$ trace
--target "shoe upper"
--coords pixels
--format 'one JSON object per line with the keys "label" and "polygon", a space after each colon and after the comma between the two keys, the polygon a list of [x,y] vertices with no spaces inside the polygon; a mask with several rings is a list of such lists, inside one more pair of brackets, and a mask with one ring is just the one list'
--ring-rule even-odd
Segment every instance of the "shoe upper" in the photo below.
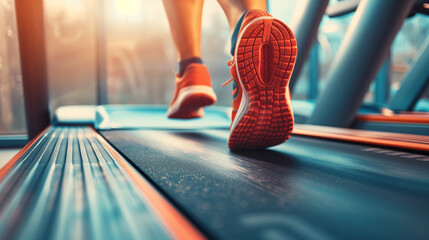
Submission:
{"label": "shoe upper", "polygon": [[201,86],[207,86],[211,87],[211,78],[208,69],[204,64],[197,63],[193,63],[189,65],[188,65],[184,73],[180,78],[178,74],[176,74],[176,76],[175,83],[176,87],[174,96],[172,100],[172,103],[174,103],[178,95],[179,91],[185,87],[194,86],[198,85]]}

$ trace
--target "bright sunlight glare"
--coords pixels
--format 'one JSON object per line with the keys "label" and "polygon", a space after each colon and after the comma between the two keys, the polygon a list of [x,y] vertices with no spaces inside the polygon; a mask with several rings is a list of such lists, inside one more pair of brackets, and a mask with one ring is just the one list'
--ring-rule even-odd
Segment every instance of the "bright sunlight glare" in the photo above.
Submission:
{"label": "bright sunlight glare", "polygon": [[116,10],[122,15],[134,15],[138,13],[139,12],[140,2],[139,0],[116,0]]}

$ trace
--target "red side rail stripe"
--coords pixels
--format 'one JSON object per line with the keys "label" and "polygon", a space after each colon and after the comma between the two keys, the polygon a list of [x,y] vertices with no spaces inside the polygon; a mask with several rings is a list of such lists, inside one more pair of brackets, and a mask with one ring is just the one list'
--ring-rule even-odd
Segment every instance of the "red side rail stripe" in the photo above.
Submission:
{"label": "red side rail stripe", "polygon": [[359,121],[377,122],[381,122],[390,123],[388,122],[396,123],[400,123],[419,124],[429,124],[429,115],[417,115],[419,116],[408,114],[398,114],[390,116],[381,115],[375,114],[370,114],[366,115],[360,115],[355,118]]}
{"label": "red side rail stripe", "polygon": [[421,143],[415,143],[403,141],[395,140],[381,139],[366,137],[353,136],[349,135],[344,135],[332,133],[323,132],[310,130],[295,128],[293,134],[311,137],[315,137],[329,139],[338,140],[342,140],[350,142],[355,142],[367,144],[372,144],[377,145],[411,149],[423,151],[429,151],[429,144]]}
{"label": "red side rail stripe", "polygon": [[29,142],[12,158],[0,169],[0,179],[2,179],[6,174],[18,160],[18,159],[22,157],[25,152],[26,152],[43,134],[51,127],[49,126],[45,129]]}

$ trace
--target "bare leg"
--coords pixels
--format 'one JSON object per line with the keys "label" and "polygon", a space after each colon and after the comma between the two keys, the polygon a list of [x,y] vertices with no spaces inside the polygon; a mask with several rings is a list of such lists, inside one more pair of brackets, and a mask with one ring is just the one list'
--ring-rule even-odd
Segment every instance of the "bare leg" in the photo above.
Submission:
{"label": "bare leg", "polygon": [[267,10],[267,7],[266,0],[218,0],[218,2],[222,8],[228,20],[231,32],[232,31],[233,31],[239,19],[245,11],[249,10],[250,9],[256,9]]}
{"label": "bare leg", "polygon": [[163,0],[164,5],[170,25],[172,34],[178,53],[179,61],[185,59],[193,57],[201,57],[201,24],[203,4],[204,0]]}

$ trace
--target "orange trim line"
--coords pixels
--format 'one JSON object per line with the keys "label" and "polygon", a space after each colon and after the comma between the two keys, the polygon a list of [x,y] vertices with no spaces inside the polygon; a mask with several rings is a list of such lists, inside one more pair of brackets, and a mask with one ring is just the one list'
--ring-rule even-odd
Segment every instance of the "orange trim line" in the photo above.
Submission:
{"label": "orange trim line", "polygon": [[389,123],[389,122],[410,123],[414,123],[429,124],[429,115],[412,116],[411,114],[397,114],[390,116],[375,114],[370,114],[366,115],[360,115],[355,118],[359,121],[383,122]]}
{"label": "orange trim line", "polygon": [[405,142],[392,140],[381,139],[365,137],[354,136],[346,135],[342,135],[317,131],[301,129],[295,128],[293,132],[294,135],[298,135],[305,136],[322,138],[327,139],[341,140],[345,141],[354,142],[377,145],[394,147],[401,148],[405,148],[423,151],[429,151],[429,144],[425,144]]}
{"label": "orange trim line", "polygon": [[97,133],[95,134],[100,141],[115,158],[119,163],[131,177],[137,185],[142,192],[144,196],[148,201],[157,214],[163,222],[174,239],[190,239],[195,240],[202,239],[206,239],[200,232],[162,196],[153,188],[149,182],[145,179],[125,160],[110,146],[110,144],[93,129],[92,130]]}
{"label": "orange trim line", "polygon": [[51,127],[49,126],[46,128],[29,142],[12,158],[0,169],[0,178],[1,180],[12,167],[23,155],[44,133]]}

